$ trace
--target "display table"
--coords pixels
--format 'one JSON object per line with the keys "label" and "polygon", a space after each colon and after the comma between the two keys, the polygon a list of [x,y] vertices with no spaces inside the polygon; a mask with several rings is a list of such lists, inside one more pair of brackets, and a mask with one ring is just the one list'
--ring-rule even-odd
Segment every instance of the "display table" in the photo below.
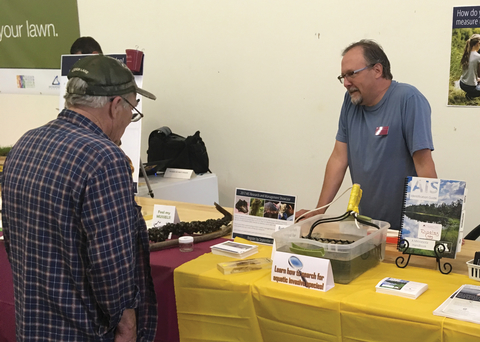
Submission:
{"label": "display table", "polygon": [[[154,199],[159,199],[176,201],[190,203],[194,203],[208,205],[212,205],[219,202],[218,185],[218,180],[216,174],[212,173],[205,173],[207,174],[197,175],[191,179],[164,178],[163,175],[153,176],[148,176],[151,188],[154,194]],[[140,177],[138,191],[137,195],[140,197],[150,197],[144,177]]]}
{"label": "display table", "polygon": [[[173,278],[173,272],[176,267],[205,253],[210,252],[210,245],[224,241],[223,237],[213,240],[195,244],[193,252],[183,253],[175,248],[151,252],[151,268],[159,309],[159,315],[156,342],[179,342]],[[3,241],[0,241],[0,342],[15,342],[15,318],[12,275]],[[172,205],[176,207],[181,221],[187,221],[213,219],[224,217],[213,206],[209,206],[137,197],[138,204],[142,206],[142,212],[147,220],[152,218],[154,204]]]}
{"label": "display table", "polygon": [[[174,342],[179,340],[175,312],[178,312],[178,323],[182,341],[296,341],[446,341],[477,341],[480,334],[480,325],[434,316],[431,312],[462,284],[480,284],[466,277],[465,261],[473,257],[473,252],[480,249],[480,242],[467,240],[456,260],[441,260],[452,262],[454,273],[444,276],[434,269],[436,259],[413,256],[408,267],[402,270],[391,263],[400,255],[395,245],[388,245],[385,262],[368,271],[347,285],[336,284],[334,288],[325,293],[309,289],[270,282],[270,269],[224,276],[216,268],[217,263],[233,259],[208,253],[210,245],[222,240],[218,239],[194,245],[194,252],[181,253],[175,248],[151,253],[151,267],[159,308],[159,322],[156,341]],[[0,242],[0,342],[15,342],[14,309],[12,277],[3,242]],[[215,219],[224,216],[211,206],[137,197],[137,201],[142,207],[142,212],[147,220],[152,218],[154,204],[175,205],[181,221]],[[416,300],[375,293],[374,285],[385,276],[395,277],[428,283],[430,288]],[[271,246],[259,246],[259,253],[252,257],[270,257]]]}
{"label": "display table", "polygon": [[174,269],[182,264],[195,258],[205,253],[209,253],[211,245],[225,241],[224,237],[212,240],[195,244],[192,252],[185,253],[180,252],[178,248],[173,248],[159,251],[151,252],[151,272],[155,288],[158,305],[158,321],[157,332],[155,342],[172,342],[179,341],[179,338],[173,277]]}
{"label": "display table", "polygon": [[[404,270],[389,262],[397,256],[396,246],[392,245],[388,248],[386,261],[364,273],[347,285],[337,284],[328,293],[274,282],[270,281],[270,270],[260,270],[240,274],[224,275],[217,270],[216,265],[231,258],[209,254],[203,255],[178,267],[174,272],[177,312],[181,341],[266,341],[270,342],[335,341],[446,341],[478,341],[480,334],[480,325],[436,316],[431,313],[450,295],[463,284],[479,284],[464,274],[452,273],[446,276],[435,270],[417,267],[410,265]],[[429,289],[416,300],[375,293],[375,285],[386,276],[428,283]],[[458,259],[467,258],[471,250],[480,250],[480,242],[467,241]],[[272,251],[270,246],[259,246],[259,253],[252,257],[268,257]],[[418,257],[414,262],[418,265],[424,264],[428,267],[435,264],[435,259]],[[462,273],[459,262],[455,271]]]}

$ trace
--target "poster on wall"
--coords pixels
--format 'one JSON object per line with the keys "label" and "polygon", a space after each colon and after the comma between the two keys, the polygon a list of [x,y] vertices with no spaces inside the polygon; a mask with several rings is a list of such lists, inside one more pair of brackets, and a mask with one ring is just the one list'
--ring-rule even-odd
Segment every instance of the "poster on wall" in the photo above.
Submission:
{"label": "poster on wall", "polygon": [[448,105],[453,106],[480,106],[480,85],[479,81],[480,55],[480,6],[466,6],[464,7],[453,7],[453,19],[451,48],[450,71],[449,82]]}
{"label": "poster on wall", "polygon": [[77,4],[77,0],[42,0],[38,1],[24,0],[2,0],[0,4],[0,80],[0,94],[39,94],[58,95],[60,88],[59,78],[60,64],[60,55],[69,53],[71,45],[80,35]]}

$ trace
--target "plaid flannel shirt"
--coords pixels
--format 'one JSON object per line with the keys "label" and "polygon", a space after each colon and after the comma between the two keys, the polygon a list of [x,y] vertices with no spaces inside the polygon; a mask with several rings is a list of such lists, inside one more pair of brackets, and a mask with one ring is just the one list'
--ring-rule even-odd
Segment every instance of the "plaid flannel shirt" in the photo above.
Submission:
{"label": "plaid flannel shirt", "polygon": [[57,118],[44,126],[27,132],[17,143],[9,154],[5,163],[2,191],[4,238],[13,273],[16,317],[17,341],[113,341],[115,329],[125,309],[136,308],[138,341],[154,341],[157,321],[157,305],[150,270],[148,237],[145,222],[135,201],[129,164],[122,150],[111,141],[92,121],[73,111],[63,110]]}

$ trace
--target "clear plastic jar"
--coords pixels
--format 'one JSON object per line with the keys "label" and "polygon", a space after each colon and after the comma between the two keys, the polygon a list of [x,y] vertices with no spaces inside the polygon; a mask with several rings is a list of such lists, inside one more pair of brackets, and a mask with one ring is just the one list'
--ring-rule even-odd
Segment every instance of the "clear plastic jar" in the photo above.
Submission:
{"label": "clear plastic jar", "polygon": [[191,236],[183,236],[178,239],[179,241],[179,248],[180,252],[189,252],[193,251],[194,242],[194,238]]}

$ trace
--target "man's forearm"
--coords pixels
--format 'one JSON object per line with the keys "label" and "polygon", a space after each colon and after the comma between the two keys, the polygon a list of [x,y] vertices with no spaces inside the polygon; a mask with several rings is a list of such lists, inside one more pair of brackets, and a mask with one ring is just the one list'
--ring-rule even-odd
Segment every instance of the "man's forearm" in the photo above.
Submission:
{"label": "man's forearm", "polygon": [[[346,153],[346,144],[338,142],[337,141],[334,150],[327,163],[322,189],[317,204],[317,208],[321,207],[328,204],[333,200],[337,193],[343,181],[348,164]],[[326,209],[319,211],[320,213],[324,213]]]}
{"label": "man's forearm", "polygon": [[437,178],[437,174],[436,171],[435,166],[431,152],[428,148],[414,152],[413,157],[414,163],[417,174],[417,176],[421,177],[430,178]]}
{"label": "man's forearm", "polygon": [[[336,171],[332,170],[328,170],[328,167],[327,167],[321,192],[317,204],[317,208],[324,206],[332,202],[336,195],[342,183],[345,174],[345,170],[343,171],[336,169]],[[324,213],[327,208],[318,211],[318,213]]]}

